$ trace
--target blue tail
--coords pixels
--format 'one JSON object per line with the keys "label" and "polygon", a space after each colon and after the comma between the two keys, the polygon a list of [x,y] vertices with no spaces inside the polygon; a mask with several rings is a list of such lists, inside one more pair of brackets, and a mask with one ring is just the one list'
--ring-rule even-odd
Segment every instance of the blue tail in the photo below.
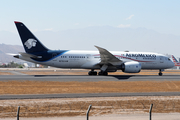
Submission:
{"label": "blue tail", "polygon": [[16,22],[15,20],[15,24],[19,33],[22,43],[26,52],[27,53],[34,54],[32,53],[45,52],[49,50],[34,36],[31,32],[23,23],[19,22]]}

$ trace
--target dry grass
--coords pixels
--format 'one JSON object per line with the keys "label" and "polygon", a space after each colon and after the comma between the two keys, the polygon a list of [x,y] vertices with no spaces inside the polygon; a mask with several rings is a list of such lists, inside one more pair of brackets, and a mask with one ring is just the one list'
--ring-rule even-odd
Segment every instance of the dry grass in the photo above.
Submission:
{"label": "dry grass", "polygon": [[60,116],[70,116],[85,115],[88,107],[91,103],[92,107],[92,108],[90,112],[90,115],[100,115],[109,114],[140,113],[145,113],[149,112],[150,104],[153,104],[153,113],[165,113],[176,112],[180,112],[180,98],[179,96],[173,97],[161,97],[155,96],[157,97],[121,97],[109,98],[105,97],[101,98],[74,98],[70,99],[66,98],[62,99],[55,99],[37,100],[39,99],[31,100],[2,100],[0,104],[0,117],[9,117],[16,116],[17,106],[21,106],[20,111],[20,117],[35,117]]}
{"label": "dry grass", "polygon": [[0,75],[14,75],[12,73],[8,72],[0,72]]}
{"label": "dry grass", "polygon": [[120,92],[163,92],[180,91],[180,81],[109,81],[89,82],[67,82],[47,81],[6,81],[1,81],[0,84],[0,94],[44,94],[63,93],[101,93]]}

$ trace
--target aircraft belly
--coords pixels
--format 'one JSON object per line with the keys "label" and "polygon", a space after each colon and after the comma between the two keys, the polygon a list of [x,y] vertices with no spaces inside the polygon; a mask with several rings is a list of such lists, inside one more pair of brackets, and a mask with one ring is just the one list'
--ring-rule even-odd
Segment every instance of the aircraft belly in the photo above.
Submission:
{"label": "aircraft belly", "polygon": [[88,69],[100,69],[100,66],[96,64],[100,63],[98,62],[100,61],[93,60],[92,61],[88,61],[84,62],[81,66],[81,68]]}
{"label": "aircraft belly", "polygon": [[85,60],[77,59],[69,59],[69,68],[81,68],[81,65],[84,64]]}
{"label": "aircraft belly", "polygon": [[156,64],[158,63],[152,62],[144,62],[142,63],[141,64],[141,69],[158,69],[159,67],[160,66]]}
{"label": "aircraft belly", "polygon": [[168,69],[167,64],[163,63],[149,62],[145,63],[141,63],[142,67],[142,69],[167,69],[167,67]]}

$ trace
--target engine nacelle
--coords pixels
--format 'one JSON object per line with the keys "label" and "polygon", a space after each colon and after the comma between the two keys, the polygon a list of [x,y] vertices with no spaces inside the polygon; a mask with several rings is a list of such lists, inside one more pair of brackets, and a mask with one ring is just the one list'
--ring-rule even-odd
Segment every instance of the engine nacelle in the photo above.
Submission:
{"label": "engine nacelle", "polygon": [[140,63],[135,61],[130,61],[132,62],[126,62],[121,65],[121,68],[123,72],[128,73],[139,73],[141,70],[141,64]]}

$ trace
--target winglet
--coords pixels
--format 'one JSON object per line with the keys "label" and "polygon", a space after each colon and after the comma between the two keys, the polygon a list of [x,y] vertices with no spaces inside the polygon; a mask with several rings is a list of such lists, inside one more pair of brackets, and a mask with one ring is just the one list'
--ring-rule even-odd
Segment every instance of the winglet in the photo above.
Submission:
{"label": "winglet", "polygon": [[95,45],[95,47],[99,50],[104,48],[99,47]]}
{"label": "winglet", "polygon": [[16,23],[21,23],[23,22],[15,21],[13,22]]}

